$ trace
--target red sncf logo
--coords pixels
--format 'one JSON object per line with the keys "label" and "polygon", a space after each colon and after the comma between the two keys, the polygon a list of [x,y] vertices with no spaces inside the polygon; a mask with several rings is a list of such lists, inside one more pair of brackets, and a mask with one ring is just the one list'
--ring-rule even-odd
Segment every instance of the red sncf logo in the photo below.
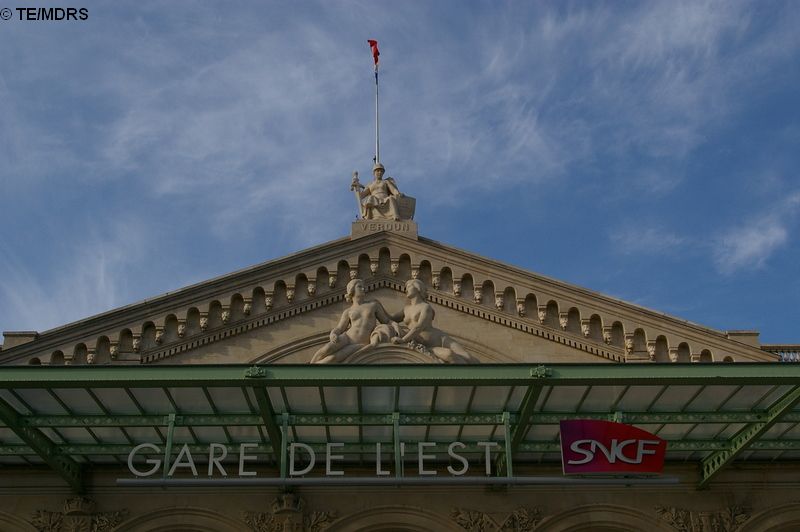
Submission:
{"label": "red sncf logo", "polygon": [[566,420],[560,422],[561,437],[562,462],[564,474],[605,474],[634,473],[647,474],[660,473],[663,469],[666,441],[648,432],[626,424],[595,420]]}

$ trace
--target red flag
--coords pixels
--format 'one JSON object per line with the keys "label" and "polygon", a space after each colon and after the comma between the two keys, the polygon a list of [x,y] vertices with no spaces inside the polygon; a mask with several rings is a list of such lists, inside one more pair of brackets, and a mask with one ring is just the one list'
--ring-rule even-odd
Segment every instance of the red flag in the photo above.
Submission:
{"label": "red flag", "polygon": [[378,48],[378,41],[369,39],[368,42],[371,48],[372,53],[375,65],[376,70],[377,69],[379,61],[379,56],[380,54]]}

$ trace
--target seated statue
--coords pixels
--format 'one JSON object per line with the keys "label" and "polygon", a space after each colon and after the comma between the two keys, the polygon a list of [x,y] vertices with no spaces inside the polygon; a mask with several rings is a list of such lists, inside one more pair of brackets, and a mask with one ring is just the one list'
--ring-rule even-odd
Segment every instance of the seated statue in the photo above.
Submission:
{"label": "seated statue", "polygon": [[361,185],[355,173],[350,188],[355,191],[361,210],[361,218],[366,219],[380,219],[397,220],[401,218],[398,200],[404,196],[399,190],[391,177],[384,180],[383,176],[385,172],[384,166],[380,163],[375,163],[373,170],[374,180],[365,187]]}
{"label": "seated statue", "polygon": [[386,335],[381,340],[385,341],[386,337],[391,337],[391,342],[398,344],[421,344],[430,349],[431,353],[445,363],[455,363],[462,364],[479,362],[459,344],[445,333],[432,325],[435,314],[433,307],[427,301],[427,295],[426,288],[423,282],[417,279],[412,279],[406,282],[406,294],[408,302],[401,313],[391,318],[399,322],[398,335],[391,335],[391,328],[382,328]]}
{"label": "seated statue", "polygon": [[344,311],[337,325],[330,333],[329,342],[314,354],[311,363],[330,363],[341,362],[349,356],[378,343],[378,338],[373,336],[373,331],[381,324],[387,324],[392,321],[380,302],[366,300],[364,282],[360,279],[352,279],[346,287],[346,299],[353,304]]}

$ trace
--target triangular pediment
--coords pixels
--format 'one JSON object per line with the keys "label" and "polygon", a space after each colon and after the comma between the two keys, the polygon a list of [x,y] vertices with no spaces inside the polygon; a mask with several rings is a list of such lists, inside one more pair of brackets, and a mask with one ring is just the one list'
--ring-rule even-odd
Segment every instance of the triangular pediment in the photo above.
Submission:
{"label": "triangular pediment", "polygon": [[[435,313],[433,326],[480,363],[610,362],[771,361],[775,356],[717,331],[419,237],[412,238],[386,231],[351,239],[344,238],[268,262],[41,333],[34,340],[0,352],[2,364],[88,364],[231,363],[306,363],[325,345],[349,303],[344,300],[348,281],[362,278],[367,291],[366,299],[380,302],[391,315],[402,311],[407,303],[404,285],[411,279],[419,279],[427,289],[427,302]],[[418,342],[390,344],[388,340],[345,361],[351,363],[406,362],[410,363],[443,362]]]}

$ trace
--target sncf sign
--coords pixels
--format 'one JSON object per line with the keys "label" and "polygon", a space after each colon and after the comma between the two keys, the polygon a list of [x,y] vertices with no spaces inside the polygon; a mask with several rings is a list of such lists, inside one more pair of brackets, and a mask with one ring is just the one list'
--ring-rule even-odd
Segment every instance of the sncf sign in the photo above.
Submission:
{"label": "sncf sign", "polygon": [[666,448],[666,441],[648,432],[626,424],[597,420],[561,420],[560,425],[562,460],[564,474],[611,474],[630,473],[653,474],[662,472]]}

